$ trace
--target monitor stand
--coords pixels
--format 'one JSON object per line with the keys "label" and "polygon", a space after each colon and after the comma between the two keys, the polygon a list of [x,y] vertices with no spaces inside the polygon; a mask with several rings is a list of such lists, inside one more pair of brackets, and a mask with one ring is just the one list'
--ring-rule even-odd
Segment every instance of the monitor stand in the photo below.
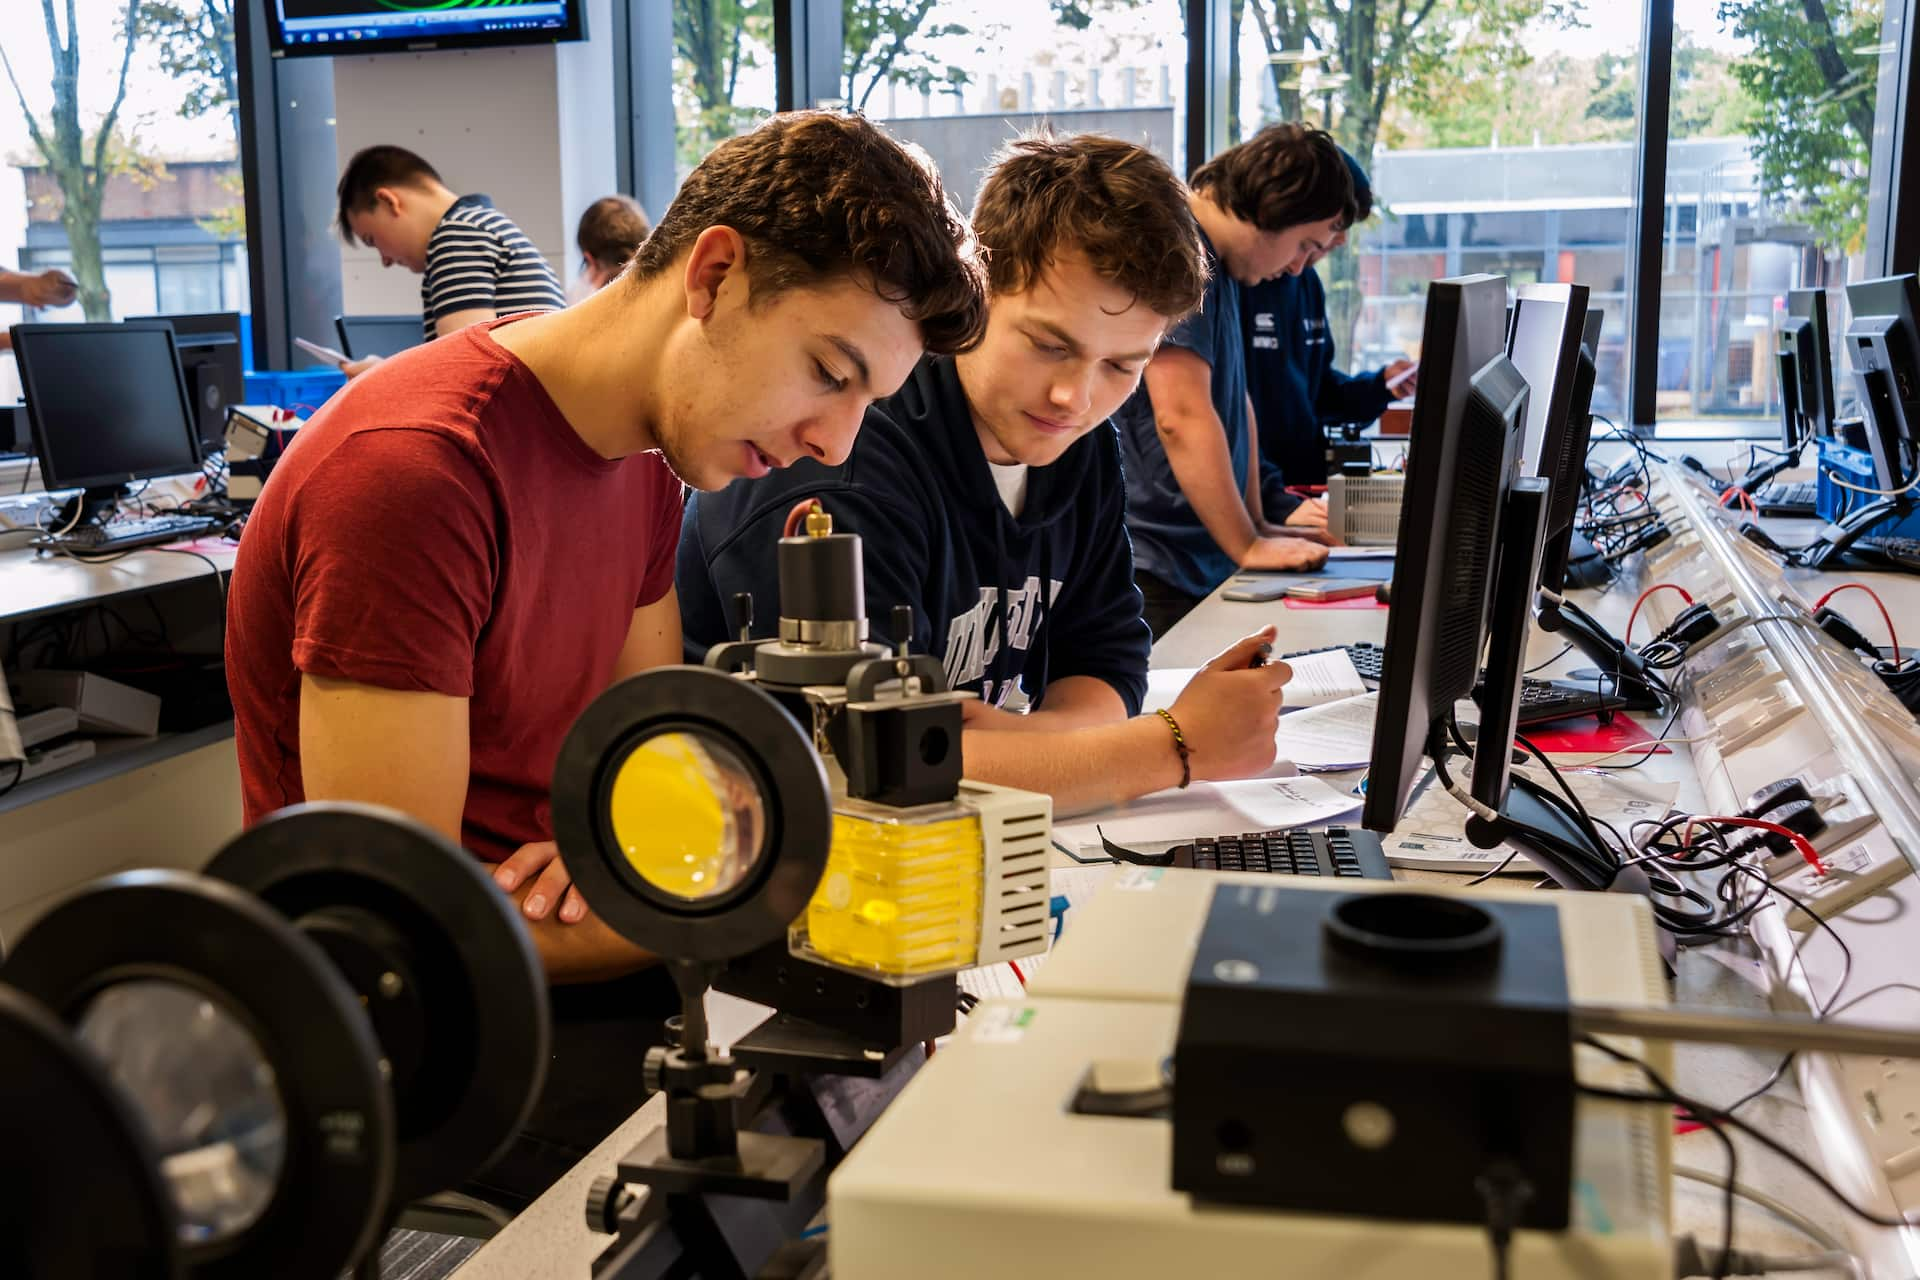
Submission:
{"label": "monitor stand", "polygon": [[1646,664],[1644,659],[1574,602],[1555,593],[1539,592],[1537,599],[1537,617],[1542,630],[1562,636],[1596,664],[1596,668],[1571,672],[1570,681],[1621,697],[1629,710],[1656,711],[1663,710],[1662,692],[1664,685]]}
{"label": "monitor stand", "polygon": [[1855,541],[1883,523],[1908,516],[1915,507],[1912,493],[1903,493],[1898,496],[1883,498],[1849,515],[1841,522],[1827,525],[1813,541],[1791,553],[1788,563],[1812,569],[1827,568],[1849,550]]}
{"label": "monitor stand", "polygon": [[110,519],[121,500],[131,493],[129,485],[118,485],[89,487],[66,501],[52,520],[50,528],[67,532],[86,525],[103,524]]}

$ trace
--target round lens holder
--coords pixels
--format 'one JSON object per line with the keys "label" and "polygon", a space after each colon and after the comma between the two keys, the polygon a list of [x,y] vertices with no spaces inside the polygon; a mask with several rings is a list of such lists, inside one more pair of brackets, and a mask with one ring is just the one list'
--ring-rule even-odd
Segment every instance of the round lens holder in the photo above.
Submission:
{"label": "round lens holder", "polygon": [[490,1163],[521,1129],[540,1091],[549,1054],[551,1020],[544,969],[513,902],[489,877],[475,858],[426,826],[393,810],[359,804],[313,803],[282,810],[231,841],[207,867],[207,874],[243,888],[278,911],[326,954],[359,997],[389,1065],[398,1142],[394,1179],[394,1203],[403,1203],[459,1185]]}

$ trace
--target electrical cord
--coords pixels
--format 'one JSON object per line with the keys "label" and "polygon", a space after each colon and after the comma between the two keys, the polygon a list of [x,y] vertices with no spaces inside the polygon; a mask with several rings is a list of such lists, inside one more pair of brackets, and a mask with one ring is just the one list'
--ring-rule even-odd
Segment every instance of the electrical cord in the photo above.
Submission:
{"label": "electrical cord", "polygon": [[1867,1223],[1890,1228],[1902,1228],[1914,1225],[1910,1218],[1885,1214],[1858,1204],[1805,1158],[1780,1141],[1745,1120],[1678,1093],[1648,1064],[1591,1036],[1581,1036],[1581,1042],[1639,1070],[1652,1085],[1652,1091],[1639,1094],[1581,1084],[1575,1086],[1582,1093],[1621,1101],[1658,1103],[1682,1108],[1717,1133],[1723,1124],[1735,1129],[1777,1154],[1814,1182],[1821,1190],[1852,1215]]}
{"label": "electrical cord", "polygon": [[[1848,1268],[1857,1276],[1859,1272],[1858,1260],[1852,1257],[1844,1243],[1808,1216],[1777,1198],[1743,1183],[1733,1182],[1731,1188],[1733,1194],[1772,1214],[1830,1253],[1848,1256]],[[1729,1186],[1729,1180],[1711,1171],[1676,1164],[1672,1170],[1674,1177],[1703,1184],[1725,1191]]]}
{"label": "electrical cord", "polygon": [[1891,615],[1877,592],[1871,587],[1863,583],[1851,581],[1834,587],[1823,594],[1815,603],[1813,607],[1815,611],[1825,607],[1834,596],[1848,589],[1854,589],[1864,592],[1871,598],[1881,614],[1888,631],[1895,664],[1900,663],[1900,648],[1897,635]]}
{"label": "electrical cord", "polygon": [[1915,478],[1902,487],[1894,489],[1880,489],[1854,484],[1838,478],[1833,467],[1823,462],[1821,468],[1828,482],[1845,491],[1874,497],[1889,498],[1902,496],[1913,492],[1920,487],[1920,473],[1916,473]]}

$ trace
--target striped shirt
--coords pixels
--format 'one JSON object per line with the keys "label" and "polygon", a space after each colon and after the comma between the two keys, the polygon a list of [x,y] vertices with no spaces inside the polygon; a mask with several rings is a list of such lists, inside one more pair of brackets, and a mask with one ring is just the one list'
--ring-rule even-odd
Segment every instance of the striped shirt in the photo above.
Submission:
{"label": "striped shirt", "polygon": [[439,318],[465,310],[485,309],[502,316],[521,311],[562,309],[566,301],[552,268],[520,228],[495,208],[487,195],[461,196],[445,213],[430,237],[422,286],[423,325],[427,341],[435,339]]}

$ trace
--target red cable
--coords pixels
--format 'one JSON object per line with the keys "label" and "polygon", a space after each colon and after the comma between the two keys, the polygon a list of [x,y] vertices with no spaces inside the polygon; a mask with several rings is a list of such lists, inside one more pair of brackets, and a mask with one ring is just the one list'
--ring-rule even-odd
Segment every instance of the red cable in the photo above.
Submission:
{"label": "red cable", "polygon": [[1650,595],[1662,589],[1672,590],[1680,594],[1688,605],[1694,603],[1691,595],[1679,586],[1669,583],[1660,583],[1649,587],[1637,599],[1631,611],[1625,635],[1625,642],[1630,643],[1635,621],[1642,605]]}
{"label": "red cable", "polygon": [[1690,849],[1692,832],[1695,826],[1709,823],[1758,829],[1786,836],[1803,858],[1819,875],[1824,876],[1828,873],[1815,848],[1806,837],[1779,824],[1745,817],[1697,816],[1689,819],[1683,831],[1682,847]]}
{"label": "red cable", "polygon": [[797,503],[790,510],[785,519],[782,537],[796,537],[801,522],[808,513],[821,507],[817,498],[808,498]]}
{"label": "red cable", "polygon": [[1846,589],[1856,589],[1864,591],[1871,597],[1881,613],[1888,630],[1895,663],[1901,662],[1900,649],[1890,614],[1877,592],[1865,584],[1857,582],[1848,582],[1832,588],[1817,601],[1814,606],[1815,611],[1824,607],[1833,596]]}
{"label": "red cable", "polygon": [[1014,975],[1019,981],[1023,989],[1027,986],[1026,979],[1020,968],[1016,962],[1010,960],[1008,963]]}

